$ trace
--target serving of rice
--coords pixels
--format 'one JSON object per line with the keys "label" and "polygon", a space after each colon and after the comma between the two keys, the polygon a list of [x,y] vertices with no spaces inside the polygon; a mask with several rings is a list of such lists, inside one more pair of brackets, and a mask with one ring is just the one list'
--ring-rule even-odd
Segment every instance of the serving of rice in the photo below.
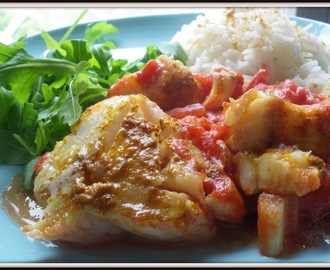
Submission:
{"label": "serving of rice", "polygon": [[325,43],[317,37],[307,32],[309,25],[304,28],[299,27],[295,21],[282,14],[275,8],[221,8],[211,12],[200,15],[188,25],[183,25],[180,31],[174,35],[172,40],[180,43],[188,55],[187,66],[194,72],[209,72],[218,67],[223,67],[236,72],[241,72],[247,82],[263,66],[269,71],[268,79],[270,83],[276,83],[287,79],[291,79],[301,86],[305,86],[314,92],[319,92],[330,77],[330,45]]}

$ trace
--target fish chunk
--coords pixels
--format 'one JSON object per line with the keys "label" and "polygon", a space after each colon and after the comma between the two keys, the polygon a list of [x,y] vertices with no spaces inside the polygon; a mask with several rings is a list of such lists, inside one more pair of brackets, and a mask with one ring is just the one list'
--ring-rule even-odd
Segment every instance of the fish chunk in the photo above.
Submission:
{"label": "fish chunk", "polygon": [[277,148],[271,148],[261,155],[258,155],[245,152],[240,152],[235,156],[235,160],[237,168],[237,176],[239,184],[246,195],[257,194],[263,192],[281,195],[290,195],[303,196],[319,188],[327,173],[326,165],[324,161],[320,158],[311,154],[311,152],[305,152],[293,147],[281,147]]}
{"label": "fish chunk", "polygon": [[165,111],[195,103],[202,103],[205,98],[205,94],[200,83],[196,80],[190,70],[179,61],[171,59],[165,55],[161,55],[155,60],[150,60],[141,71],[124,76],[115,84],[109,89],[108,97],[119,95],[139,94],[143,94],[153,101],[157,103],[161,109]]}
{"label": "fish chunk", "polygon": [[222,102],[228,101],[229,97],[234,97],[242,93],[243,78],[241,74],[230,71],[223,69],[215,69],[212,73],[213,79],[213,83],[211,91],[208,97],[204,100],[203,105],[207,110],[222,110]]}
{"label": "fish chunk", "polygon": [[243,95],[242,97],[236,100],[230,98],[230,103],[224,103],[224,123],[230,127],[227,143],[228,147],[235,152],[242,152],[246,151],[251,152],[263,152],[272,145],[273,136],[275,123],[274,122],[276,112],[275,111],[277,100],[275,96],[266,94],[256,90],[251,90]]}
{"label": "fish chunk", "polygon": [[256,89],[251,89],[240,98],[236,100],[231,99],[229,103],[224,103],[224,123],[230,127],[229,132],[228,147],[235,152],[257,152],[262,153],[268,148],[274,145],[284,144],[288,146],[295,146],[304,151],[312,151],[313,154],[319,156],[326,156],[330,151],[330,144],[328,143],[330,139],[330,105],[328,100],[318,104],[306,105],[297,105],[271,94],[264,93]]}
{"label": "fish chunk", "polygon": [[299,203],[297,197],[294,195],[285,196],[263,193],[258,198],[258,220],[257,224],[258,228],[259,248],[260,253],[264,256],[273,257],[278,257],[284,253],[285,249],[289,247],[290,240],[297,236],[299,229],[298,215],[299,211]]}
{"label": "fish chunk", "polygon": [[[22,231],[29,236],[40,240],[61,240],[88,244],[94,242],[105,241],[124,233],[128,233],[148,239],[173,242],[207,239],[214,235],[216,230],[214,219],[202,202],[204,197],[202,177],[186,178],[184,184],[180,182],[180,175],[172,171],[172,176],[164,168],[177,162],[176,154],[169,146],[174,138],[180,138],[180,130],[177,121],[164,113],[157,105],[142,94],[111,97],[90,107],[84,112],[79,120],[72,128],[72,132],[56,145],[54,149],[41,165],[40,170],[35,179],[34,194],[39,204],[44,207],[45,218],[36,224],[23,227]],[[181,167],[188,171],[188,163],[183,163]]]}

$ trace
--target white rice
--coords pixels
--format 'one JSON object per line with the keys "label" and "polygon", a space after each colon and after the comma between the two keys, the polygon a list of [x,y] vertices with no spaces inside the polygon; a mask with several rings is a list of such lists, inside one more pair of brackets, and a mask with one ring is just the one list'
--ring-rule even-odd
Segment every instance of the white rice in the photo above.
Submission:
{"label": "white rice", "polygon": [[266,65],[269,72],[268,82],[277,83],[290,78],[300,85],[308,87],[312,92],[320,92],[326,81],[330,79],[330,45],[322,41],[317,37],[307,32],[310,25],[304,28],[298,27],[294,20],[290,20],[288,16],[281,14],[277,8],[223,8],[198,17],[188,25],[183,25],[181,30],[173,37],[172,41],[178,41],[184,48],[188,56],[187,66],[194,72],[208,72],[219,66],[234,71],[242,73],[247,82],[262,66]]}

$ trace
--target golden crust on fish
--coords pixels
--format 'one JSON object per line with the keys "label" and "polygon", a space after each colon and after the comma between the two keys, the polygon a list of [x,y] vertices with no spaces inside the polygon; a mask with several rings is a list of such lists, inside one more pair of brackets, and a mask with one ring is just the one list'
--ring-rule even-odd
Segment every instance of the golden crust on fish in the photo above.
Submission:
{"label": "golden crust on fish", "polygon": [[[187,189],[196,186],[195,197],[191,196],[181,188],[177,192],[173,183],[170,190],[162,187],[168,177],[167,171],[162,169],[170,162],[175,162],[175,155],[168,145],[172,139],[179,136],[178,123],[167,115],[143,95],[130,95],[113,97],[88,108],[77,123],[72,128],[72,133],[59,142],[43,164],[35,180],[34,194],[39,203],[45,206],[45,219],[32,226],[27,226],[22,229],[28,236],[50,240],[83,241],[76,238],[75,226],[82,227],[75,222],[75,215],[95,216],[93,227],[84,226],[87,235],[91,229],[93,237],[87,242],[106,240],[105,235],[109,238],[124,231],[149,239],[168,241],[185,241],[210,238],[215,232],[214,220],[205,206],[198,199],[203,198],[203,191],[196,184],[187,182]],[[107,221],[110,225],[109,232],[102,230]],[[201,186],[201,179],[191,178],[190,182],[199,181]],[[181,178],[175,177],[174,181],[179,182]]]}

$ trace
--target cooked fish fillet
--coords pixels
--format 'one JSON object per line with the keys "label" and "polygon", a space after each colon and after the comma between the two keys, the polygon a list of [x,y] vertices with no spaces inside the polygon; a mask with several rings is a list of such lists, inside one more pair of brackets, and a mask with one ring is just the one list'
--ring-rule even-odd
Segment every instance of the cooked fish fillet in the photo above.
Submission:
{"label": "cooked fish fillet", "polygon": [[231,99],[230,102],[224,105],[224,123],[230,126],[229,137],[227,143],[231,150],[238,152],[242,151],[259,152],[263,152],[268,148],[282,143],[289,146],[295,146],[304,151],[312,151],[313,154],[323,156],[327,155],[330,151],[330,121],[330,106],[329,102],[310,105],[296,105],[273,95],[264,93],[256,89],[252,89],[236,100]]}
{"label": "cooked fish fillet", "polygon": [[72,133],[57,143],[55,148],[44,162],[35,180],[34,193],[37,200],[44,208],[45,218],[36,224],[23,227],[23,232],[32,237],[41,240],[62,240],[81,243],[90,243],[103,241],[125,232],[149,239],[168,241],[184,241],[206,239],[215,234],[214,219],[207,208],[203,188],[204,174],[195,176],[191,170],[189,162],[182,162],[170,146],[175,139],[180,137],[179,125],[176,120],[166,115],[158,106],[143,95],[117,96],[107,99],[92,106],[85,111],[79,120],[72,128]]}

